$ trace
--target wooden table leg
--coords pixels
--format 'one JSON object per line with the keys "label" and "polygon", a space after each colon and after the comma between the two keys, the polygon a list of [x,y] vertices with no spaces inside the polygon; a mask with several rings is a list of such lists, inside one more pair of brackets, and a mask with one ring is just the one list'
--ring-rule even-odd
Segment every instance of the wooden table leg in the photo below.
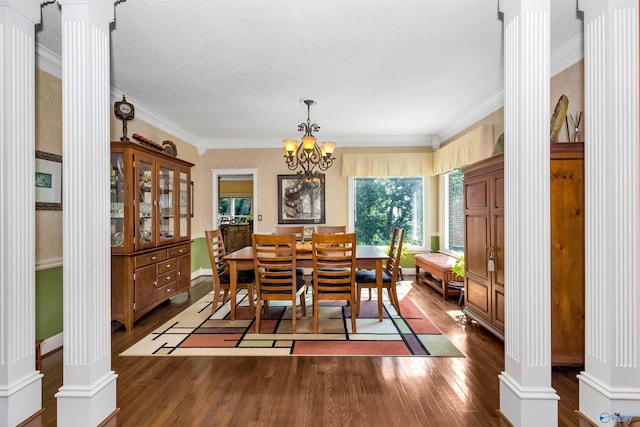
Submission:
{"label": "wooden table leg", "polygon": [[376,278],[377,296],[378,302],[379,322],[383,322],[383,314],[382,291],[383,287],[382,268],[382,260],[377,258],[376,263]]}
{"label": "wooden table leg", "polygon": [[230,309],[231,307],[230,316],[230,320],[236,320],[236,311],[237,277],[237,265],[236,261],[229,261],[230,271]]}

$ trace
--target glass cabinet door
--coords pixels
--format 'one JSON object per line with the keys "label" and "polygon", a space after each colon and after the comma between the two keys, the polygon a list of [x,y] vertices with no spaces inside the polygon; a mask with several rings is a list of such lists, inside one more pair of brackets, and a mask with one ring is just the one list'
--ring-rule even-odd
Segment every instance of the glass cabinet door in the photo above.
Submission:
{"label": "glass cabinet door", "polygon": [[189,232],[188,228],[189,220],[188,218],[190,213],[189,205],[190,193],[190,186],[188,173],[181,171],[179,173],[180,178],[179,185],[179,236],[181,241],[189,236]]}
{"label": "glass cabinet door", "polygon": [[138,160],[137,166],[138,177],[137,175],[138,202],[136,208],[136,215],[138,219],[138,224],[137,235],[138,249],[148,246],[152,246],[154,242],[153,239],[154,206],[153,187],[153,165],[152,161]]}
{"label": "glass cabinet door", "polygon": [[159,205],[159,243],[175,240],[175,186],[174,177],[175,173],[174,169],[160,166],[159,171],[159,197],[158,201]]}
{"label": "glass cabinet door", "polygon": [[125,186],[124,179],[124,152],[112,152],[110,159],[110,201],[111,211],[110,215],[111,219],[110,225],[111,233],[111,247],[116,248],[124,248],[125,226],[124,210],[125,202],[125,197],[124,190]]}

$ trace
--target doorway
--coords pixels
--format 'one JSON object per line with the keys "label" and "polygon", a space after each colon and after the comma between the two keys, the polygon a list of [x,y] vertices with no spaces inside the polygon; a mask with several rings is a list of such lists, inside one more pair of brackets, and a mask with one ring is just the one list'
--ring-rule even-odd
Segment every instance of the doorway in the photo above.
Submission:
{"label": "doorway", "polygon": [[212,220],[213,228],[220,228],[218,210],[220,197],[219,184],[221,180],[237,181],[240,180],[249,180],[253,182],[252,191],[252,210],[254,217],[258,211],[257,173],[258,169],[212,169],[212,200],[214,205],[213,208],[213,218]]}

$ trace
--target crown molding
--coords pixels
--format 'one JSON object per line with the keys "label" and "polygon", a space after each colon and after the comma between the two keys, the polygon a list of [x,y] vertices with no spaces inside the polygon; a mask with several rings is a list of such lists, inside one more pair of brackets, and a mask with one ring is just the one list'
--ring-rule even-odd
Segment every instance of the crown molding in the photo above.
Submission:
{"label": "crown molding", "polygon": [[198,146],[200,139],[191,133],[176,125],[147,106],[134,98],[124,93],[115,87],[111,87],[111,99],[112,103],[122,100],[123,95],[126,95],[127,101],[134,105],[136,114],[135,118],[139,119],[159,129],[187,142],[192,145],[198,148]]}
{"label": "crown molding", "polygon": [[40,44],[36,42],[35,55],[36,56],[35,61],[36,67],[50,74],[59,79],[62,79],[62,63],[61,56],[52,51]]}
{"label": "crown molding", "polygon": [[550,60],[551,65],[550,68],[550,75],[552,77],[573,65],[583,59],[584,55],[584,45],[582,32],[572,38],[553,52],[552,52]]}

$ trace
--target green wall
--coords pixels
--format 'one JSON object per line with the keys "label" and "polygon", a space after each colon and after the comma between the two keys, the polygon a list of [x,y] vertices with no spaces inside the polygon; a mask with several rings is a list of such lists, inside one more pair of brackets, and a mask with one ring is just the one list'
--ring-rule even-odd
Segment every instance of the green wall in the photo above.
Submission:
{"label": "green wall", "polygon": [[200,269],[211,269],[211,266],[209,258],[208,251],[205,238],[201,237],[202,238],[197,238],[192,241],[191,250],[191,270],[192,272],[196,271]]}
{"label": "green wall", "polygon": [[63,275],[62,266],[49,269],[36,271],[35,277],[36,283],[36,339],[44,339],[53,336],[62,332],[63,328]]}

